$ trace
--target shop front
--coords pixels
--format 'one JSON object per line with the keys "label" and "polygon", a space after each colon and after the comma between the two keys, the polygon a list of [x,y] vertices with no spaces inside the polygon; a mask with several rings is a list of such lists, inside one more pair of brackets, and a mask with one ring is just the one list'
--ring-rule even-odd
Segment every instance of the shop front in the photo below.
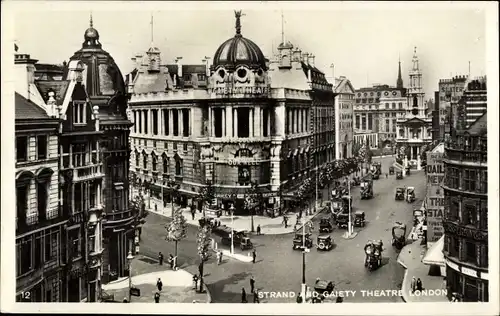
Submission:
{"label": "shop front", "polygon": [[489,293],[488,288],[489,278],[488,273],[479,271],[469,268],[446,259],[446,272],[448,293],[450,300],[454,297],[463,302],[489,302]]}

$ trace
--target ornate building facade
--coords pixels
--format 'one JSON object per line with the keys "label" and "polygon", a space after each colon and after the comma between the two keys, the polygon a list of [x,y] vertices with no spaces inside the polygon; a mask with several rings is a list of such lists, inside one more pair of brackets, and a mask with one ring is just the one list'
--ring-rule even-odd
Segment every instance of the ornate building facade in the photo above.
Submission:
{"label": "ornate building facade", "polygon": [[[81,49],[74,53],[64,71],[64,80],[73,80],[72,76],[77,76],[86,89],[86,103],[73,102],[68,120],[63,128],[61,142],[61,155],[66,159],[65,166],[68,170],[69,182],[74,181],[67,193],[74,202],[71,206],[74,223],[78,223],[82,216],[94,217],[102,215],[102,233],[99,237],[96,230],[95,235],[82,235],[78,236],[90,242],[89,248],[85,250],[88,258],[98,259],[102,269],[97,282],[106,282],[129,274],[127,259],[128,252],[132,250],[135,234],[136,216],[129,207],[129,183],[128,179],[130,150],[128,140],[131,123],[128,119],[126,111],[128,99],[123,77],[118,67],[109,53],[103,50],[98,31],[94,28],[91,17],[90,26],[85,32]],[[102,248],[91,248],[92,240],[102,238]],[[94,271],[87,274],[90,278],[94,278]],[[90,268],[95,265],[90,259]],[[80,74],[73,74],[77,69]],[[85,269],[89,268],[88,263]]]}
{"label": "ornate building facade", "polygon": [[152,183],[165,202],[169,197],[168,181],[175,181],[180,187],[180,204],[188,204],[209,181],[215,186],[218,205],[227,205],[236,196],[236,212],[243,212],[243,196],[250,188],[251,182],[257,183],[259,190],[265,198],[263,213],[271,215],[279,213],[282,191],[293,191],[314,168],[313,164],[321,164],[334,158],[334,95],[331,84],[326,81],[324,74],[314,66],[314,57],[295,49],[291,43],[285,41],[279,46],[276,60],[269,61],[254,42],[242,36],[240,16],[236,13],[236,35],[221,44],[215,53],[212,62],[198,65],[161,65],[159,50],[153,47],[139,67],[129,75],[129,89],[132,95],[129,103],[135,124],[131,135],[133,150],[131,165],[138,184],[145,181]]}
{"label": "ornate building facade", "polygon": [[353,127],[354,117],[353,111],[355,90],[349,80],[345,76],[341,76],[335,79],[335,93],[337,94],[335,111],[336,117],[336,129],[335,133],[336,139],[336,155],[335,159],[343,159],[352,157],[354,134],[354,125]]}
{"label": "ornate building facade", "polygon": [[424,93],[422,85],[422,73],[419,65],[419,61],[415,47],[412,63],[412,67],[409,74],[409,82],[406,96],[407,98],[407,105],[403,116],[397,119],[397,136],[396,140],[397,146],[403,146],[408,149],[405,161],[405,168],[410,160],[420,171],[421,167],[421,153],[420,151],[422,146],[430,143],[432,139],[432,118],[427,115],[427,107],[424,101]]}
{"label": "ornate building facade", "polygon": [[443,224],[445,236],[444,245],[444,251],[446,267],[446,278],[449,295],[453,293],[464,301],[471,302],[485,302],[489,301],[488,282],[489,278],[488,269],[488,183],[487,160],[487,113],[478,118],[467,128],[454,131],[449,139],[445,143],[445,154],[444,158],[445,176],[443,185],[445,201],[445,210]]}
{"label": "ornate building facade", "polygon": [[[19,82],[16,86],[16,135],[16,149],[18,173],[16,180],[16,188],[19,250],[17,254],[18,292],[17,301],[46,302],[66,302],[97,301],[100,295],[102,238],[101,215],[101,188],[98,182],[102,175],[99,171],[101,157],[98,151],[98,143],[94,137],[96,133],[92,110],[82,80],[83,65],[76,60],[67,65],[68,80],[56,80],[39,70],[35,75],[36,60],[31,60],[27,54],[15,54]],[[94,151],[80,151],[82,144],[90,142]]]}
{"label": "ornate building facade", "polygon": [[397,136],[397,119],[404,117],[405,111],[407,104],[406,90],[403,86],[403,81],[401,75],[401,62],[399,62],[398,77],[396,87],[387,85],[375,85],[372,87],[367,87],[356,90],[354,98],[354,118],[353,122],[354,126],[355,136],[357,142],[368,141],[368,145],[373,148],[379,147],[384,144],[392,144],[395,140]]}

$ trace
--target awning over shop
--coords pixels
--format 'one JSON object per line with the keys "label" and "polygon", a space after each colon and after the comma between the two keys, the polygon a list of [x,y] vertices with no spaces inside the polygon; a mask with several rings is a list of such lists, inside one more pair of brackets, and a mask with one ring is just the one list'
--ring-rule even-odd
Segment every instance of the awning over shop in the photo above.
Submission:
{"label": "awning over shop", "polygon": [[293,151],[293,155],[294,157],[297,156],[298,153],[298,149],[296,149]]}
{"label": "awning over shop", "polygon": [[444,234],[441,238],[428,249],[422,261],[424,264],[431,265],[436,265],[445,266],[445,261],[443,252],[444,242]]}
{"label": "awning over shop", "polygon": [[303,154],[304,152],[304,148],[301,148],[300,150],[300,154]]}
{"label": "awning over shop", "polygon": [[305,151],[306,153],[310,151],[310,146],[307,146],[305,149]]}

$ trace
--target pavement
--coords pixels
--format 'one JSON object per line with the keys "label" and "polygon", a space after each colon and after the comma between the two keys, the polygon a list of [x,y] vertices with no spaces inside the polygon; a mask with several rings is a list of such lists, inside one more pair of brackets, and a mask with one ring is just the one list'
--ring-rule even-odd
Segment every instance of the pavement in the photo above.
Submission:
{"label": "pavement", "polygon": [[[423,263],[422,260],[426,251],[426,246],[421,244],[421,239],[419,239],[404,247],[401,252],[398,261],[406,269],[402,285],[402,299],[406,302],[410,303],[417,302],[449,302],[449,301],[446,295],[446,283],[443,276],[433,276],[429,275],[430,266]],[[421,278],[423,289],[422,293],[417,291],[412,294],[411,286],[412,276],[416,279]]]}
{"label": "pavement", "polygon": [[[144,302],[154,303],[154,294],[160,292],[160,303],[192,303],[195,301],[198,303],[211,303],[210,292],[199,293],[193,289],[193,274],[181,269],[174,271],[166,264],[160,266],[157,261],[147,257],[140,255],[134,258],[131,263],[132,277],[131,283],[133,287],[140,289],[141,294],[139,297],[131,296],[131,303],[146,303]],[[129,277],[124,277],[106,284],[102,285],[102,289],[108,294],[114,295],[114,300],[118,302],[123,302],[124,297],[128,299]],[[159,277],[162,281],[163,285],[162,291],[158,291],[156,284]]]}
{"label": "pavement", "polygon": [[[413,171],[410,176],[400,180],[395,180],[395,175],[384,177],[393,161],[393,157],[381,158],[383,176],[374,182],[374,198],[369,200],[360,200],[359,189],[355,187],[352,191],[353,201],[353,211],[364,211],[367,223],[365,227],[355,228],[357,235],[355,239],[343,239],[344,229],[335,229],[330,235],[334,241],[334,248],[329,251],[319,251],[313,248],[306,256],[306,282],[311,286],[316,278],[335,281],[338,290],[356,290],[358,295],[346,297],[343,302],[402,302],[401,296],[373,296],[367,297],[359,294],[361,290],[375,290],[380,289],[401,290],[405,269],[396,261],[400,252],[391,246],[391,224],[398,220],[411,228],[413,219],[413,209],[419,208],[425,196],[426,188],[425,175],[424,171]],[[292,250],[293,233],[272,235],[268,234],[251,236],[257,255],[256,263],[252,264],[224,256],[222,264],[217,265],[214,255],[205,264],[205,281],[210,292],[213,303],[239,303],[241,299],[241,290],[243,286],[250,294],[249,280],[252,275],[256,281],[256,287],[260,292],[291,291],[297,293],[300,289],[302,277],[302,252]],[[165,241],[165,225],[171,220],[167,217],[150,214],[143,225],[140,248],[140,253],[155,258],[160,250],[166,256],[174,251],[174,243]],[[191,273],[197,273],[199,262],[196,239],[197,227],[188,224],[187,237],[179,242],[178,265],[183,269]],[[383,264],[379,269],[370,272],[364,266],[364,245],[368,239],[382,239],[384,243]],[[416,201],[412,204],[394,200],[395,188],[405,185],[415,187]],[[293,302],[294,298],[268,298],[260,299],[261,303]],[[311,219],[314,225],[313,242],[316,243],[319,216]]]}

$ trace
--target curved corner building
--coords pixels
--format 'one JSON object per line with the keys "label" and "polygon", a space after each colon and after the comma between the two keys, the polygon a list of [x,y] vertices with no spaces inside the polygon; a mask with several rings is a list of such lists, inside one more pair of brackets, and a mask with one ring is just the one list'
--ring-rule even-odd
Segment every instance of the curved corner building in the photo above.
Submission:
{"label": "curved corner building", "polygon": [[477,90],[472,89],[469,83],[469,91],[465,93],[463,100],[466,106],[457,109],[459,116],[457,121],[463,123],[445,144],[445,155],[444,159],[445,177],[443,188],[445,199],[445,213],[443,223],[445,235],[444,253],[446,264],[447,285],[449,295],[455,295],[465,302],[488,302],[488,231],[487,132],[486,126],[487,120],[486,110],[469,125],[467,112],[471,109],[467,103],[477,104],[477,98],[486,98],[477,94]]}

